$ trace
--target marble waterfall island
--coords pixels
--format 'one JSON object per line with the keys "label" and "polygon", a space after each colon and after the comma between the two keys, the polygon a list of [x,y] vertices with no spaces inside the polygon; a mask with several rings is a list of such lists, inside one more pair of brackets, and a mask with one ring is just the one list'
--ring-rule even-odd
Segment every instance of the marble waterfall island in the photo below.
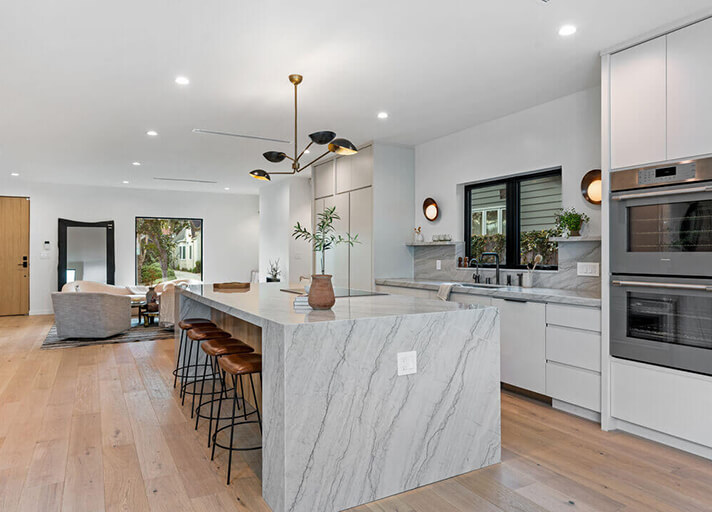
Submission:
{"label": "marble waterfall island", "polygon": [[[219,293],[210,284],[181,291],[177,306],[180,318],[211,317],[237,336],[252,332],[251,342],[263,356],[262,406],[263,413],[262,454],[262,494],[274,512],[329,512],[349,508],[500,462],[501,453],[499,316],[497,309],[394,295],[338,298],[332,311],[313,311],[307,314],[296,313],[293,307],[294,295],[280,291],[278,283],[254,285],[247,293]],[[397,354],[417,351],[417,373],[398,376]]]}

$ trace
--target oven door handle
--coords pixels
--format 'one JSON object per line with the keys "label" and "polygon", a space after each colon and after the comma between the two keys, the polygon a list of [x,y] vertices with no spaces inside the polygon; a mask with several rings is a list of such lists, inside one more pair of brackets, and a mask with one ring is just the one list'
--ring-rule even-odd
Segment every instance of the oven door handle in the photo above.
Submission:
{"label": "oven door handle", "polygon": [[697,186],[699,187],[694,187],[671,190],[660,190],[645,192],[631,193],[616,195],[611,195],[611,199],[618,201],[630,199],[665,196],[680,194],[689,194],[703,192],[708,192],[712,191],[712,186]]}
{"label": "oven door handle", "polygon": [[712,286],[708,285],[677,283],[646,282],[620,280],[614,280],[610,283],[615,286],[647,287],[652,288],[678,289],[689,290],[697,290],[709,292],[712,292]]}

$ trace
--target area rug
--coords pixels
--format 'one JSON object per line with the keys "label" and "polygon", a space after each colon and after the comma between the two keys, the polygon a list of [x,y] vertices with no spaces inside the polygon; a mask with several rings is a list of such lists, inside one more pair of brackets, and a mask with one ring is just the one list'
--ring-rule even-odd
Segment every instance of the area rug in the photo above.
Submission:
{"label": "area rug", "polygon": [[166,329],[155,324],[145,327],[133,320],[131,329],[108,338],[97,339],[89,338],[68,338],[62,339],[57,336],[56,325],[52,326],[41,348],[46,349],[62,348],[106,344],[107,344],[162,340],[175,338],[173,328]]}

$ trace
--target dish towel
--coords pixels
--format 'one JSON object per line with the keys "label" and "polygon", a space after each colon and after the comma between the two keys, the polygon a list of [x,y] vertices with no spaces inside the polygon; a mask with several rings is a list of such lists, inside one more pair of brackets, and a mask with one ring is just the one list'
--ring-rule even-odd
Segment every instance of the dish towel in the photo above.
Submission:
{"label": "dish towel", "polygon": [[456,285],[453,283],[444,283],[439,286],[437,297],[444,301],[448,301],[452,288]]}

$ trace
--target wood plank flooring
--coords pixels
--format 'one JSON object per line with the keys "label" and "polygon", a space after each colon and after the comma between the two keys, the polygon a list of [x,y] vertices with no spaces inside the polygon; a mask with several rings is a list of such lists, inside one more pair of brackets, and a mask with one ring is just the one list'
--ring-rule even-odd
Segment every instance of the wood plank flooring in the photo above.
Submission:
{"label": "wood plank flooring", "polygon": [[[50,350],[38,349],[52,322],[52,317],[0,317],[0,511],[194,511],[269,511],[260,494],[259,452],[234,460],[232,485],[224,485],[226,457],[220,455],[210,462],[206,429],[194,431],[188,404],[182,408],[172,385],[173,348],[171,342],[148,342]],[[661,511],[712,511],[712,462],[619,432],[605,433],[597,425],[509,393],[502,393],[503,463],[354,509],[359,512],[416,512]]]}

